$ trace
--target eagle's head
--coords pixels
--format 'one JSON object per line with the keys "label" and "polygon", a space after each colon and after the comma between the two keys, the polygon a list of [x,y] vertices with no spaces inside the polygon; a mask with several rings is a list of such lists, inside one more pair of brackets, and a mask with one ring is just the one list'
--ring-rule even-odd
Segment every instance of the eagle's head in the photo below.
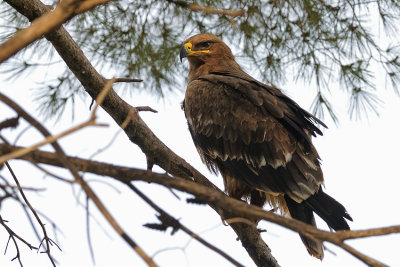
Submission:
{"label": "eagle's head", "polygon": [[229,47],[218,37],[212,34],[206,33],[198,34],[191,37],[186,40],[180,51],[180,60],[185,57],[188,59],[190,66],[189,75],[189,82],[196,79],[201,76],[216,72],[223,71],[227,69],[232,69],[241,70],[240,66],[237,64]]}
{"label": "eagle's head", "polygon": [[190,64],[193,65],[200,65],[206,63],[210,61],[219,60],[235,60],[230,49],[221,39],[216,36],[212,34],[206,33],[201,33],[193,36],[184,41],[184,45],[182,47],[180,51],[180,59],[187,57]]}

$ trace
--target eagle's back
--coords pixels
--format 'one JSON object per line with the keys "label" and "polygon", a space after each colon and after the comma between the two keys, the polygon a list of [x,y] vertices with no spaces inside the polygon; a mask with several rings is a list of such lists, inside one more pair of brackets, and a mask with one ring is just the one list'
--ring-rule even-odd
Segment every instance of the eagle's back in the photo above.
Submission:
{"label": "eagle's back", "polygon": [[293,133],[282,122],[282,117],[291,112],[289,107],[284,103],[279,103],[280,99],[273,95],[268,97],[269,92],[262,92],[263,88],[255,91],[251,82],[236,77],[236,88],[227,82],[224,76],[219,77],[213,74],[191,81],[187,88],[184,103],[185,113],[193,140],[203,160],[210,169],[220,171],[224,179],[226,188],[229,194],[238,197],[249,195],[251,190],[259,190],[274,195],[286,194],[296,201],[300,202],[316,192],[323,180],[317,153],[312,144],[305,148],[304,141],[297,132]]}

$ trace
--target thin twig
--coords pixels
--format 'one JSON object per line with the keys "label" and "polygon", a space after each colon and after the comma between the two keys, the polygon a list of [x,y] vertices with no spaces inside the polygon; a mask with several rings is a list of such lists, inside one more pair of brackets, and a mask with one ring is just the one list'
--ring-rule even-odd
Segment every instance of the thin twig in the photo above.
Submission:
{"label": "thin twig", "polygon": [[349,253],[353,255],[355,257],[362,261],[369,266],[374,267],[390,267],[368,256],[363,254],[356,250],[352,247],[342,242],[337,244],[337,245],[341,247]]}
{"label": "thin twig", "polygon": [[[95,114],[97,110],[98,105],[96,105],[91,115],[89,120],[76,126],[71,128],[56,135],[47,135],[45,139],[38,143],[29,147],[14,152],[7,155],[0,156],[0,164],[10,159],[22,156],[46,144],[54,142],[62,137],[75,132],[79,130],[88,126],[108,126],[108,125],[95,122]],[[17,106],[14,101],[13,101],[6,96],[0,93],[0,100],[6,104],[13,108]],[[107,93],[109,89],[103,91],[100,95],[99,93],[98,101],[102,101]],[[22,111],[21,107],[16,109],[18,113]],[[107,85],[112,84],[111,80]],[[28,113],[24,112],[25,116]],[[105,88],[107,89],[111,85]],[[38,122],[35,124],[39,124]]]}
{"label": "thin twig", "polygon": [[115,78],[115,82],[117,83],[122,82],[127,83],[136,82],[140,82],[144,81],[142,79],[130,78]]}
{"label": "thin twig", "polygon": [[143,111],[149,111],[154,113],[158,113],[158,111],[148,106],[139,106],[135,107],[136,110],[140,112]]}
{"label": "thin twig", "polygon": [[[205,246],[219,254],[226,259],[236,266],[244,266],[238,262],[229,255],[223,251],[208,242],[195,233],[185,226],[183,225],[161,208],[157,205],[154,202],[138,189],[131,183],[127,183],[126,185],[139,196],[149,205],[160,214],[160,218],[161,217],[167,218],[167,221],[171,221],[175,222],[175,223],[173,227],[177,227],[186,233],[190,236],[198,241]],[[175,230],[176,231],[178,229],[174,229],[173,231]]]}
{"label": "thin twig", "polygon": [[56,266],[54,260],[51,255],[50,250],[50,240],[52,240],[48,237],[47,232],[43,223],[37,213],[28,200],[14,172],[8,162],[5,162],[5,164],[10,173],[13,178],[22,197],[25,203],[28,207],[32,213],[39,224],[42,230],[44,238],[43,238],[46,244],[46,251],[45,251],[48,256],[49,259],[54,267]]}
{"label": "thin twig", "polygon": [[[30,191],[37,192],[44,191],[47,189],[43,188],[27,187],[23,187],[21,188],[25,191]],[[6,186],[0,185],[1,188],[8,188],[13,189],[17,188],[17,186],[11,185],[4,185]]]}
{"label": "thin twig", "polygon": [[89,206],[90,204],[89,199],[90,198],[86,197],[85,209],[86,215],[86,228],[87,238],[89,249],[89,250],[91,257],[93,265],[97,265],[95,263],[95,258],[94,253],[93,246],[91,238],[90,229],[90,217]]}
{"label": "thin twig", "polygon": [[[28,209],[30,208],[23,202],[18,195],[18,189],[16,186],[15,188],[11,186],[11,184],[5,179],[3,179],[7,187],[11,189],[12,193],[10,193],[10,196],[18,202],[21,206],[34,232],[34,233],[39,241],[43,240],[39,233],[33,220],[32,219],[31,214]],[[44,214],[40,214],[41,216]]]}
{"label": "thin twig", "polygon": [[193,11],[200,12],[215,14],[224,15],[232,17],[244,16],[245,13],[243,9],[238,10],[222,9],[216,9],[212,7],[207,6],[203,6],[196,4],[192,4],[185,2],[187,1],[171,0],[166,0],[169,2],[185,8],[187,8]]}
{"label": "thin twig", "polygon": [[227,224],[239,223],[243,223],[253,226],[257,227],[257,224],[254,222],[248,219],[241,217],[237,217],[235,218],[231,218],[224,220]]}
{"label": "thin twig", "polygon": [[9,237],[6,246],[4,254],[6,253],[8,248],[9,242],[11,240],[13,241],[16,251],[16,256],[10,260],[12,261],[16,259],[17,259],[21,267],[23,267],[22,261],[21,261],[19,248],[17,243],[15,239],[16,236],[14,232],[6,225],[5,225],[3,220],[0,214],[0,223],[6,230],[9,234]]}
{"label": "thin twig", "polygon": [[[9,184],[7,180],[0,176],[0,178],[6,183],[0,187],[4,190],[4,191],[6,195],[3,196],[3,200],[7,196],[12,198],[20,204],[27,217],[30,224],[38,240],[41,241],[42,239],[39,234],[28,210],[29,209],[27,205],[19,198],[18,193],[17,187],[15,187]],[[39,210],[35,210],[40,216],[48,221],[53,226],[53,230],[54,234],[57,234],[57,231],[61,231],[51,219]],[[23,187],[24,192],[25,191],[30,188]],[[6,190],[7,188],[11,189],[11,193]],[[28,246],[31,247],[30,243]],[[38,248],[34,247],[32,247],[36,249]]]}
{"label": "thin twig", "polygon": [[[157,265],[125,231],[122,228],[104,205],[100,199],[87,183],[83,179],[79,174],[75,165],[69,160],[61,147],[55,139],[55,142],[51,143],[56,151],[57,157],[71,173],[90,199],[94,202],[96,206],[113,228],[128,245],[151,267],[156,267]],[[0,93],[0,100],[16,111],[19,115],[30,123],[46,137],[51,136],[50,132],[41,124],[13,101],[4,95]],[[98,95],[96,99],[96,105],[92,113],[89,121],[95,119],[95,115],[98,105],[100,105],[107,95],[111,88],[114,79],[110,79],[105,85],[102,90]]]}
{"label": "thin twig", "polygon": [[53,173],[39,165],[35,162],[32,160],[27,160],[30,162],[39,170],[44,173],[44,174],[52,177],[63,182],[65,182],[69,184],[72,184],[77,183],[73,180],[70,180],[66,178],[60,176]]}
{"label": "thin twig", "polygon": [[0,164],[5,162],[10,159],[19,157],[28,153],[46,144],[55,142],[57,140],[67,135],[75,132],[85,127],[94,125],[97,126],[108,126],[105,124],[99,124],[94,121],[90,120],[88,121],[80,124],[56,135],[46,137],[45,140],[42,141],[36,144],[14,152],[0,157]]}
{"label": "thin twig", "polygon": [[37,247],[32,245],[24,239],[17,234],[7,225],[6,225],[4,220],[0,214],[0,223],[6,230],[9,234],[15,237],[31,249],[38,249]]}

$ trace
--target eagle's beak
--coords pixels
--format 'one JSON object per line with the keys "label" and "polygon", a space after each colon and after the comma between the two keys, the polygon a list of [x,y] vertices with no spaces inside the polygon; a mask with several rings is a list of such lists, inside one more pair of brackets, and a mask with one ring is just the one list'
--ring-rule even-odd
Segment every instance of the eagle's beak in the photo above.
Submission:
{"label": "eagle's beak", "polygon": [[180,60],[182,63],[182,59],[188,56],[191,51],[192,45],[191,43],[187,43],[183,45],[180,51],[179,58],[180,56]]}

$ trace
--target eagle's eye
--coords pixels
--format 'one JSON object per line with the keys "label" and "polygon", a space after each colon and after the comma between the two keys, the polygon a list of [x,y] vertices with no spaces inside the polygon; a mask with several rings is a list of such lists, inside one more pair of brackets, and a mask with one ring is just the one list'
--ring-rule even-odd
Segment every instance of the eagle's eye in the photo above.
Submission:
{"label": "eagle's eye", "polygon": [[197,48],[195,49],[206,49],[210,48],[210,47],[213,42],[209,41],[206,41],[198,43],[195,47]]}

